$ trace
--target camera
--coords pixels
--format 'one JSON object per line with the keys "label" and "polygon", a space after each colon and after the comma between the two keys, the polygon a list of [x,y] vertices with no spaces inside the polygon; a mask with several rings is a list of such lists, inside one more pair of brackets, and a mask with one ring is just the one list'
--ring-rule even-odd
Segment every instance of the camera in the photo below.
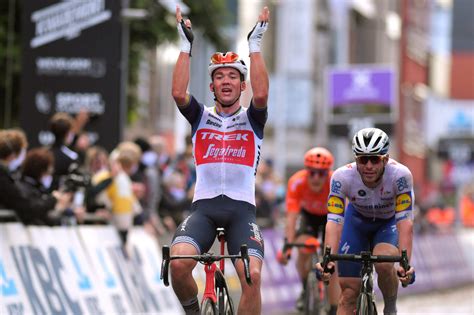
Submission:
{"label": "camera", "polygon": [[78,164],[74,163],[69,166],[68,175],[64,177],[62,185],[63,191],[68,192],[76,192],[81,188],[85,188],[91,185],[91,176],[80,169]]}

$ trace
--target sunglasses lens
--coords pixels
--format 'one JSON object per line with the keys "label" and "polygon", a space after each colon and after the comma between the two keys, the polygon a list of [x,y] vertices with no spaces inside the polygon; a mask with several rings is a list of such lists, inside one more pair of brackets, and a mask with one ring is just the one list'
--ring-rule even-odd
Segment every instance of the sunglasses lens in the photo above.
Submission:
{"label": "sunglasses lens", "polygon": [[357,158],[357,162],[361,164],[367,164],[370,160],[371,164],[378,164],[382,160],[382,156],[360,156],[358,157]]}

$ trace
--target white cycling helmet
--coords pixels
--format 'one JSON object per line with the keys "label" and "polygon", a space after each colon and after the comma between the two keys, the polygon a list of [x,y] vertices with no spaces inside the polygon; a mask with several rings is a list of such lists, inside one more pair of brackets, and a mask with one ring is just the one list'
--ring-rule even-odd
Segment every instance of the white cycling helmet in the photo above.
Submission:
{"label": "white cycling helmet", "polygon": [[213,73],[216,69],[224,67],[229,67],[237,69],[242,75],[245,82],[248,70],[243,60],[239,59],[239,54],[232,52],[223,53],[219,52],[215,52],[211,57],[211,61],[208,68],[209,74],[212,78]]}
{"label": "white cycling helmet", "polygon": [[358,131],[354,136],[352,142],[352,149],[355,155],[384,155],[388,152],[390,144],[388,135],[383,131],[377,128],[365,128]]}

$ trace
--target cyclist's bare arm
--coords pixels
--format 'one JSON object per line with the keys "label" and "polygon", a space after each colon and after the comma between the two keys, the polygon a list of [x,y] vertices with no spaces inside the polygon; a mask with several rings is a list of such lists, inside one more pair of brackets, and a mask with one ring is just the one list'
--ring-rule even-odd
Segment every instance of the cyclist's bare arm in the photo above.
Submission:
{"label": "cyclist's bare arm", "polygon": [[[397,222],[397,227],[399,234],[399,249],[406,249],[407,251],[409,262],[411,257],[412,251],[413,229],[413,223],[411,219],[405,219]],[[402,267],[398,266],[398,273],[405,276],[401,276],[400,279],[403,283],[410,283],[410,278],[414,272],[414,268],[410,266],[410,270],[405,271]]]}
{"label": "cyclist's bare arm", "polygon": [[296,223],[298,215],[298,212],[287,212],[286,215],[286,221],[285,234],[287,239],[289,243],[291,243],[295,241],[296,227]]}
{"label": "cyclist's bare arm", "polygon": [[[187,90],[188,85],[190,76],[190,54],[186,52],[181,51],[178,58],[173,72],[172,85],[172,95],[175,101],[178,106],[183,106],[188,104],[190,99]],[[181,12],[179,6],[177,6],[176,11],[176,18],[179,28],[179,24],[183,18],[182,17]],[[186,20],[185,23],[186,27],[191,27],[191,23],[190,20]]]}
{"label": "cyclist's bare arm", "polygon": [[[330,246],[333,254],[338,252],[338,246],[340,239],[343,225],[329,220],[326,224],[325,239],[325,247]],[[322,269],[321,263],[317,263],[316,268],[321,272],[323,281],[328,281],[332,273],[325,273],[323,267]],[[329,269],[335,268],[335,263],[331,261],[327,264]]]}
{"label": "cyclist's bare arm", "polygon": [[[253,95],[253,103],[256,108],[264,108],[267,106],[269,86],[269,80],[267,71],[263,57],[261,52],[250,52],[250,76],[251,84]],[[259,16],[258,23],[268,23],[270,15],[268,8],[264,7],[261,12]]]}

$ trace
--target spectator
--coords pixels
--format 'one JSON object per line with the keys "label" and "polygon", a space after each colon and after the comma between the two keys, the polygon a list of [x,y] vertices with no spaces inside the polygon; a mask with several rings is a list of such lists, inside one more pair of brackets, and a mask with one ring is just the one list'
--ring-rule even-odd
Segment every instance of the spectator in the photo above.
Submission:
{"label": "spectator", "polygon": [[183,220],[186,216],[191,206],[192,198],[192,191],[188,191],[186,188],[187,185],[185,176],[178,170],[173,170],[169,172],[168,171],[163,183],[163,194],[160,205],[160,215],[166,227],[170,232],[174,232],[176,228]]}
{"label": "spectator", "polygon": [[[92,181],[90,186],[86,190],[86,194],[85,199],[87,212],[95,214],[94,220],[96,224],[98,221],[107,222],[111,219],[109,210],[108,209],[107,201],[103,200],[98,200],[97,196],[109,186],[112,182],[112,177],[108,177],[100,182],[96,182]],[[84,168],[87,173],[94,179],[97,174],[101,173],[108,174],[109,173],[109,159],[108,152],[102,147],[98,146],[94,146],[87,149],[85,156]]]}
{"label": "spectator", "polygon": [[284,197],[285,188],[282,180],[275,171],[273,167],[273,160],[266,159],[259,164],[256,176],[256,197],[257,217],[262,227],[270,227],[274,225],[278,212],[278,206],[282,204]]}
{"label": "spectator", "polygon": [[51,152],[53,153],[55,162],[53,178],[52,189],[58,189],[62,180],[68,173],[71,165],[79,161],[79,155],[75,152],[71,150],[69,146],[71,145],[74,139],[75,135],[73,131],[74,120],[69,114],[60,112],[52,116],[50,120],[50,129],[55,137],[55,141],[51,148]]}
{"label": "spectator", "polygon": [[124,253],[126,254],[125,248],[129,229],[132,227],[134,214],[139,213],[141,208],[134,193],[130,176],[138,166],[140,159],[141,152],[139,147],[135,144],[131,142],[122,142],[110,155],[110,170],[102,170],[93,177],[92,182],[95,185],[107,179],[111,179],[110,185],[102,191],[101,196],[109,206],[112,213],[112,221],[119,233],[123,245]]}
{"label": "spectator", "polygon": [[141,158],[137,172],[131,176],[132,181],[135,181],[143,183],[145,188],[145,193],[143,197],[139,199],[141,205],[143,210],[141,214],[135,217],[135,224],[143,224],[148,230],[160,235],[164,233],[164,229],[157,214],[157,206],[162,195],[161,182],[161,174],[158,168],[158,156],[146,139],[142,138],[136,138],[134,142],[140,147],[142,153]]}
{"label": "spectator", "polygon": [[44,207],[48,212],[37,211],[37,212],[32,211],[27,215],[23,216],[23,224],[48,225],[59,225],[60,221],[60,217],[63,211],[70,206],[71,197],[71,193],[66,193],[54,192],[54,196],[48,193],[52,180],[52,176],[54,164],[54,158],[51,152],[45,148],[35,148],[28,152],[22,167],[22,175],[18,185],[23,194],[34,204],[39,208]]}
{"label": "spectator", "polygon": [[149,142],[152,148],[157,154],[157,159],[158,167],[161,173],[166,169],[169,164],[171,159],[168,151],[166,143],[166,139],[163,137],[158,135],[154,135],[150,137]]}
{"label": "spectator", "polygon": [[[55,207],[57,201],[56,197],[48,198],[44,199],[40,198],[31,198],[24,193],[17,184],[11,174],[11,169],[14,169],[14,166],[22,164],[21,152],[27,148],[27,142],[23,131],[17,130],[0,130],[0,206],[13,210],[21,220],[27,222],[31,216],[40,216],[44,217],[49,211]],[[58,198],[62,200],[61,195],[57,194]]]}

